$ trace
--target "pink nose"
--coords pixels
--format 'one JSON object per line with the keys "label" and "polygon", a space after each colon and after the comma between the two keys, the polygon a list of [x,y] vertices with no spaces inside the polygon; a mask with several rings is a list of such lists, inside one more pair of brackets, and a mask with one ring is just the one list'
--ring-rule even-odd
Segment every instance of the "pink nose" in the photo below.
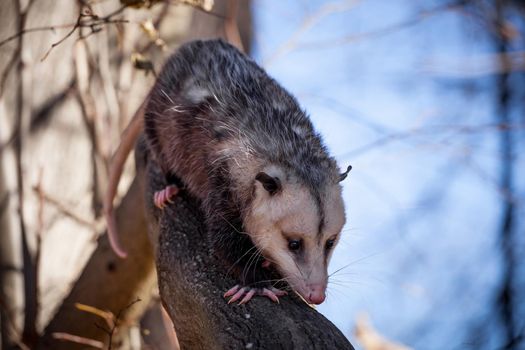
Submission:
{"label": "pink nose", "polygon": [[315,284],[317,285],[309,285],[309,294],[307,300],[309,303],[314,304],[321,304],[325,299],[325,289],[324,285],[319,285]]}

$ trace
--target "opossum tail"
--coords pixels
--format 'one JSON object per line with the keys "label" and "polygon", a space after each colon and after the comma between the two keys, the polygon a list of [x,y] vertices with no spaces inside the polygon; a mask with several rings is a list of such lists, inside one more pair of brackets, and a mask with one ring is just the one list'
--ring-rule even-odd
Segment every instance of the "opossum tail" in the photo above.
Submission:
{"label": "opossum tail", "polygon": [[109,175],[109,181],[104,200],[104,213],[107,224],[107,231],[110,245],[118,257],[125,258],[128,254],[122,246],[118,237],[117,224],[113,205],[113,201],[116,194],[119,182],[123,171],[124,165],[140,133],[144,127],[144,114],[147,98],[146,98],[134,115],[122,135],[120,143],[112,158]]}

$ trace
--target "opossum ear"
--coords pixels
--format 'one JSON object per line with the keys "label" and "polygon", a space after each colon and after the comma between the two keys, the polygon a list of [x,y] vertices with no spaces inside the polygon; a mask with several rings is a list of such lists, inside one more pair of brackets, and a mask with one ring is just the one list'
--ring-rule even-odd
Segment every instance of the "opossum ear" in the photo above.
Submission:
{"label": "opossum ear", "polygon": [[282,187],[279,178],[275,177],[273,177],[264,172],[260,172],[256,175],[255,179],[261,183],[266,191],[271,195],[273,195],[279,191],[280,191],[281,187]]}
{"label": "opossum ear", "polygon": [[339,182],[343,181],[347,176],[350,171],[351,171],[352,167],[350,164],[347,168],[347,170],[339,175]]}

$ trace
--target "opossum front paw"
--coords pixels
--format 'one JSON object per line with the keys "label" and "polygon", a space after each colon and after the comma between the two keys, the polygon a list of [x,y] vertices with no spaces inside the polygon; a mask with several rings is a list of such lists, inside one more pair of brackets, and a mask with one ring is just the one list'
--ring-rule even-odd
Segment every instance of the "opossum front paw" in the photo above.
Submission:
{"label": "opossum front paw", "polygon": [[168,206],[168,203],[172,203],[171,198],[176,195],[179,191],[179,187],[172,185],[167,185],[163,190],[157,191],[154,194],[154,203],[156,207],[160,209],[164,209],[167,204]]}
{"label": "opossum front paw", "polygon": [[258,288],[244,287],[240,285],[235,285],[224,294],[224,298],[231,297],[228,302],[228,305],[238,300],[242,297],[244,298],[239,302],[239,305],[247,303],[255,295],[268,297],[270,299],[274,302],[279,303],[279,297],[282,296],[287,295],[288,292],[277,289],[273,287],[265,288]]}

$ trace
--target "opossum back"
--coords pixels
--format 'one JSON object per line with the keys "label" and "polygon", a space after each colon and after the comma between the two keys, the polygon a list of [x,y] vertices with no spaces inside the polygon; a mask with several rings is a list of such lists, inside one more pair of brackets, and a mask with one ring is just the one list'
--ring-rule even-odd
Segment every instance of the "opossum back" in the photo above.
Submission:
{"label": "opossum back", "polygon": [[294,98],[252,60],[230,45],[220,40],[196,41],[183,45],[166,63],[151,94],[145,117],[145,127],[149,142],[165,172],[176,171],[184,179],[182,172],[188,171],[189,179],[204,190],[211,163],[215,162],[217,155],[216,151],[226,144],[240,145],[251,153],[250,157],[258,158],[255,164],[268,163],[280,164],[314,189],[334,180],[339,174],[334,160],[328,155],[319,135],[315,132],[309,119]]}
{"label": "opossum back", "polygon": [[[222,164],[215,161],[223,149],[219,144],[231,144],[231,138],[239,138],[239,133],[245,123],[242,111],[246,109],[250,97],[255,95],[251,86],[260,85],[264,79],[269,79],[262,69],[232,46],[220,40],[190,42],[180,47],[178,51],[168,59],[151,93],[145,116],[145,130],[149,144],[161,167],[165,173],[176,172],[196,192],[208,191],[206,178],[210,175],[210,164]],[[261,96],[254,99],[261,100]]]}

